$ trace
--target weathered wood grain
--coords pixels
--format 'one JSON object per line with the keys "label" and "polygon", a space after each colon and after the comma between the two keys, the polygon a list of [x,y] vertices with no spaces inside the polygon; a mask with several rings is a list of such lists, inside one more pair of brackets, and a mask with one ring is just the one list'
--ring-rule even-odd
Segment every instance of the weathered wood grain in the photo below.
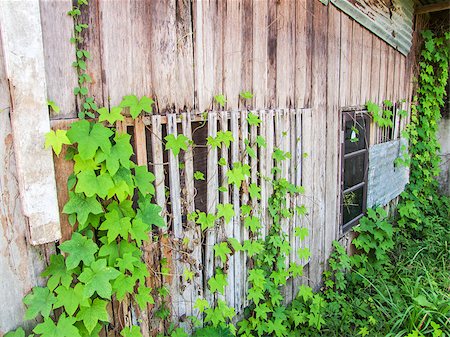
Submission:
{"label": "weathered wood grain", "polygon": [[320,285],[322,272],[324,267],[325,259],[324,249],[325,209],[326,159],[326,151],[325,146],[316,146],[326,141],[326,109],[327,105],[326,89],[327,64],[321,61],[326,59],[327,55],[327,29],[323,28],[327,26],[327,7],[316,1],[313,7],[314,14],[313,21],[314,41],[313,39],[312,72],[314,75],[312,79],[312,103],[314,120],[311,127],[315,146],[312,150],[310,154],[312,158],[314,167],[312,184],[313,192],[313,229],[311,235],[312,239],[311,248],[310,275],[309,279],[313,288],[318,288]]}
{"label": "weathered wood grain", "polygon": [[[339,136],[340,138],[340,129],[341,113],[339,103],[339,78],[340,72],[339,68],[341,35],[340,32],[340,17],[339,12],[331,5],[328,9],[328,33],[327,38],[328,42],[327,55],[327,84],[326,95],[327,99],[326,104],[326,168],[325,219],[324,248],[325,260],[327,260],[332,250],[332,241],[338,239],[338,229],[340,208],[339,204],[340,196],[340,163],[339,159],[340,147]],[[369,83],[367,80],[367,88],[369,88]]]}
{"label": "weathered wood grain", "polygon": [[58,1],[47,1],[39,0],[41,16],[42,36],[44,48],[45,66],[45,71],[47,86],[47,95],[48,99],[53,101],[59,106],[61,110],[59,114],[51,113],[52,117],[61,118],[76,117],[76,111],[75,98],[73,94],[73,88],[78,86],[76,72],[72,65],[75,55],[75,47],[69,41],[73,34],[73,19],[66,14],[72,8],[72,1],[68,0]]}
{"label": "weathered wood grain", "polygon": [[370,87],[369,98],[372,102],[379,102],[380,71],[380,60],[381,50],[380,45],[381,41],[378,37],[373,37],[372,42],[372,57],[370,65],[371,67]]}
{"label": "weathered wood grain", "polygon": [[372,72],[371,73],[372,51],[372,44],[373,34],[367,29],[363,28],[362,35],[362,58],[361,63],[362,61],[361,72],[361,86],[360,84],[361,93],[360,104],[365,104],[370,97],[370,87]]}
{"label": "weathered wood grain", "polygon": [[340,67],[339,98],[340,96],[339,103],[340,107],[345,107],[350,105],[351,79],[352,69],[351,71],[352,63],[351,43],[352,39],[352,22],[348,16],[344,13],[340,13],[341,42],[340,45]]}
{"label": "weathered wood grain", "polygon": [[363,28],[360,24],[355,21],[352,21],[352,31],[351,52],[352,56],[351,65],[351,80],[350,99],[351,105],[362,105],[361,96],[362,72],[362,59],[363,43],[362,38]]}
{"label": "weathered wood grain", "polygon": [[252,62],[253,70],[252,74],[253,90],[254,97],[253,102],[254,102],[253,107],[261,109],[265,107],[265,98],[267,83],[268,56],[267,51],[267,45],[268,33],[267,29],[268,23],[268,2],[264,1],[253,1],[253,32],[252,36],[253,46],[253,57]]}

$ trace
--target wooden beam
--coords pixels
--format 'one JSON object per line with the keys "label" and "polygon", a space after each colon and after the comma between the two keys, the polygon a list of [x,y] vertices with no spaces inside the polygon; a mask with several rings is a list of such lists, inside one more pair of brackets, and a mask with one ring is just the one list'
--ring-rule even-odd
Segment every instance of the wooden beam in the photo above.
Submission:
{"label": "wooden beam", "polygon": [[416,15],[421,14],[429,13],[439,11],[450,9],[450,2],[446,1],[443,2],[427,5],[416,8],[415,13]]}
{"label": "wooden beam", "polygon": [[20,197],[24,214],[27,218],[30,231],[30,242],[34,245],[60,240],[61,235],[54,167],[51,149],[44,149],[45,134],[50,131],[49,114],[47,103],[47,90],[45,73],[43,44],[39,0],[28,1],[0,1],[0,29],[2,33],[4,57],[6,75],[9,80],[11,103],[11,117],[12,131],[16,160]]}

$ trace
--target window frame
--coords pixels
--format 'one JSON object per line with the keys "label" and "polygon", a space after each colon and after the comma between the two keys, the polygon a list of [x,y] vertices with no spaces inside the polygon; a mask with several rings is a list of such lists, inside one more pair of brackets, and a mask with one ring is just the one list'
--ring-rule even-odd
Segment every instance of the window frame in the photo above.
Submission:
{"label": "window frame", "polygon": [[[341,199],[340,204],[340,224],[343,235],[352,229],[365,214],[367,209],[367,192],[368,182],[369,160],[370,132],[370,128],[371,118],[367,110],[356,108],[352,109],[346,108],[341,110],[342,125],[341,132],[342,135],[341,140],[341,178],[340,195]],[[356,150],[356,151],[345,154],[345,129],[347,121],[352,121],[362,117],[365,123],[364,131],[365,131],[364,135],[365,145],[364,149]],[[345,183],[345,160],[350,158],[359,156],[360,155],[364,155],[364,173],[362,182],[344,189]],[[357,190],[362,187],[363,188],[362,203],[362,212],[348,222],[344,223],[344,196],[347,194]]]}

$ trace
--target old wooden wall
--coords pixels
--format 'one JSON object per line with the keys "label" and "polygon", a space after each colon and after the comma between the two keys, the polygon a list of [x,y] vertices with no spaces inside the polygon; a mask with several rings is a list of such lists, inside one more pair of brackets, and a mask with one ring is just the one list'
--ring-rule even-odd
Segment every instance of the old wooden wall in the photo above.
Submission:
{"label": "old wooden wall", "polygon": [[[227,97],[226,109],[312,108],[303,117],[303,151],[309,154],[302,162],[302,184],[306,188],[312,228],[311,243],[313,250],[306,276],[312,286],[317,286],[333,240],[339,236],[340,157],[340,107],[362,105],[369,99],[379,102],[384,99],[397,100],[411,97],[411,71],[414,60],[412,55],[405,57],[357,23],[331,5],[325,6],[317,0],[279,1],[251,0],[215,1],[163,0],[142,1],[122,0],[91,0],[88,10],[83,11],[83,19],[91,26],[84,34],[84,45],[94,58],[86,63],[93,81],[89,89],[99,105],[112,106],[119,103],[123,96],[131,93],[152,97],[156,103],[156,113],[220,110],[213,100],[215,94],[223,94]],[[78,103],[72,94],[77,78],[71,64],[75,56],[73,46],[68,43],[74,25],[65,13],[71,8],[72,0],[40,0],[48,97],[61,107],[61,114],[51,116],[55,121],[77,117]],[[14,193],[14,169],[1,164],[0,171],[3,238],[13,225],[4,219],[6,204],[20,221],[14,227],[17,243],[23,246],[24,252],[16,263],[25,268],[22,277],[26,281],[14,283],[18,290],[17,299],[37,281],[31,261],[41,250],[28,248],[24,237],[25,227],[16,198],[5,200],[5,177],[9,177],[8,193]],[[1,112],[1,139],[0,154],[7,153],[8,114]],[[254,99],[245,102],[239,99],[239,93],[245,90],[253,91]],[[61,172],[68,170],[56,162],[57,181],[65,185]],[[12,251],[17,248],[1,244],[2,249]],[[64,236],[68,228],[62,228]],[[9,278],[15,282],[16,276]]]}

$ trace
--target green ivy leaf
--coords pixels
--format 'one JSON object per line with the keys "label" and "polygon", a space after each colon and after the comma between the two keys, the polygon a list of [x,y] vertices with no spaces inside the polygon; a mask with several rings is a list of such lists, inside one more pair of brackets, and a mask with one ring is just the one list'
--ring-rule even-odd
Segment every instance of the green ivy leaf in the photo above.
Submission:
{"label": "green ivy leaf", "polygon": [[225,274],[220,269],[216,269],[216,273],[214,277],[211,277],[208,281],[209,288],[212,293],[217,291],[218,292],[223,295],[224,295],[225,286],[228,285],[227,279]]}
{"label": "green ivy leaf", "polygon": [[110,112],[106,107],[102,107],[97,110],[99,114],[98,122],[106,121],[113,125],[116,121],[124,121],[124,117],[121,113],[122,111],[122,107],[112,107]]}
{"label": "green ivy leaf", "polygon": [[243,99],[252,99],[254,95],[249,91],[244,91],[240,93],[240,97]]}
{"label": "green ivy leaf", "polygon": [[25,315],[25,320],[29,320],[34,318],[40,314],[45,318],[48,318],[52,309],[53,304],[57,301],[53,294],[48,288],[38,287],[34,287],[31,293],[24,297],[23,302],[27,305],[27,309]]}
{"label": "green ivy leaf", "polygon": [[204,173],[200,172],[201,171],[196,171],[194,174],[194,179],[197,180],[203,180],[204,182],[205,178]]}
{"label": "green ivy leaf", "polygon": [[201,230],[203,231],[207,229],[213,228],[215,226],[215,222],[216,218],[213,214],[207,214],[203,212],[199,212],[196,221],[196,223],[201,225]]}
{"label": "green ivy leaf", "polygon": [[140,204],[139,202],[139,208],[137,211],[137,218],[141,219],[144,223],[148,224],[149,226],[154,225],[159,228],[165,228],[166,224],[163,217],[161,215],[162,208],[158,205],[150,203],[149,202],[145,203],[141,202]]}
{"label": "green ivy leaf", "polygon": [[146,223],[143,222],[141,218],[136,218],[132,220],[132,223],[131,228],[129,232],[131,236],[132,239],[135,240],[138,247],[141,247],[143,241],[147,241],[149,240],[149,236],[148,234],[150,230],[150,225]]}
{"label": "green ivy leaf", "polygon": [[194,308],[198,309],[200,313],[202,313],[206,310],[204,309],[210,308],[208,301],[202,298],[197,298],[195,304],[194,303]]}
{"label": "green ivy leaf", "polygon": [[136,186],[143,195],[150,194],[150,195],[154,195],[155,193],[155,189],[152,183],[155,179],[155,177],[153,173],[149,172],[146,166],[136,166],[135,169],[135,175],[134,177]]}
{"label": "green ivy leaf", "polygon": [[130,327],[126,327],[119,333],[124,337],[142,337],[139,326],[134,326]]}
{"label": "green ivy leaf", "polygon": [[56,301],[53,308],[58,308],[64,306],[65,311],[69,316],[73,316],[73,315],[80,305],[83,306],[89,306],[88,300],[83,297],[84,287],[81,283],[77,283],[74,288],[70,287],[60,286],[54,291],[57,293]]}
{"label": "green ivy leaf", "polygon": [[211,148],[219,148],[221,144],[220,140],[216,137],[208,136],[206,140],[207,140],[207,145],[211,146]]}
{"label": "green ivy leaf", "polygon": [[47,281],[47,287],[52,291],[60,284],[65,287],[69,287],[73,279],[72,272],[67,270],[64,257],[60,254],[55,255],[50,255],[50,263],[48,267],[42,272],[41,277],[50,277]]}
{"label": "green ivy leaf", "polygon": [[309,230],[307,228],[303,227],[295,227],[294,232],[295,230],[295,234],[294,235],[298,237],[303,241],[309,234]]}
{"label": "green ivy leaf", "polygon": [[164,139],[166,140],[165,149],[167,150],[171,149],[175,157],[178,155],[181,149],[185,151],[186,151],[189,143],[189,139],[185,136],[181,134],[176,137],[172,134],[168,134]]}
{"label": "green ivy leaf", "polygon": [[217,136],[216,138],[219,142],[224,144],[226,148],[229,148],[230,144],[230,143],[234,141],[234,139],[233,135],[231,131],[219,131],[218,133],[217,131]]}
{"label": "green ivy leaf", "polygon": [[109,190],[115,186],[111,177],[108,173],[104,173],[97,176],[94,171],[90,170],[86,171],[81,171],[77,176],[78,181],[74,191],[77,193],[84,193],[88,198],[92,197],[96,195],[103,199],[107,196]]}
{"label": "green ivy leaf", "polygon": [[251,199],[257,200],[261,199],[261,194],[260,196],[261,188],[256,185],[258,184],[252,183],[251,183],[248,188],[248,189]]}
{"label": "green ivy leaf", "polygon": [[116,133],[114,139],[115,143],[112,147],[109,156],[106,156],[106,167],[109,173],[114,176],[119,169],[120,165],[127,169],[131,168],[130,167],[130,158],[133,154],[133,149],[130,143],[131,139],[130,135],[126,133]]}
{"label": "green ivy leaf", "polygon": [[109,154],[112,146],[109,137],[111,137],[113,133],[111,130],[98,123],[94,123],[93,125],[86,120],[82,120],[72,123],[71,128],[67,132],[67,136],[71,143],[78,143],[78,151],[82,159],[90,159],[94,157],[97,150],[99,147],[104,153]]}
{"label": "green ivy leaf", "polygon": [[310,252],[309,248],[305,247],[306,248],[300,248],[297,250],[297,254],[300,259],[309,259],[310,255],[311,255]]}
{"label": "green ivy leaf", "polygon": [[138,98],[134,95],[127,95],[129,96],[125,96],[119,106],[123,108],[127,106],[130,110],[130,115],[131,115],[133,119],[137,118],[139,114],[143,111],[150,113],[152,112],[152,104],[154,104],[154,101],[146,96],[143,96],[139,101]]}
{"label": "green ivy leaf", "polygon": [[232,252],[229,248],[227,243],[226,242],[222,242],[222,243],[215,244],[213,248],[215,253],[215,258],[219,257],[223,264],[224,263],[225,263],[227,259],[227,255],[232,253]]}
{"label": "green ivy leaf", "polygon": [[78,328],[73,324],[76,322],[76,318],[72,317],[67,317],[64,313],[59,316],[58,321],[56,326],[51,318],[47,318],[41,323],[36,326],[32,331],[38,334],[42,337],[81,337]]}
{"label": "green ivy leaf", "polygon": [[60,108],[55,102],[51,100],[47,100],[47,104],[50,108],[52,110],[57,114],[59,114],[60,110]]}
{"label": "green ivy leaf", "polygon": [[264,138],[261,136],[257,136],[256,141],[257,146],[261,148],[262,146],[262,148],[266,148],[267,145],[266,144],[265,138]]}
{"label": "green ivy leaf", "polygon": [[131,227],[131,217],[122,217],[117,210],[113,210],[105,214],[105,220],[98,229],[107,231],[108,243],[110,243],[116,239],[120,235],[123,239],[127,240]]}
{"label": "green ivy leaf", "polygon": [[108,313],[106,309],[108,302],[97,298],[95,298],[90,306],[82,306],[76,317],[77,321],[82,321],[88,332],[91,333],[97,325],[99,321],[109,322],[109,317]]}
{"label": "green ivy leaf", "polygon": [[45,148],[47,148],[51,146],[58,157],[62,149],[62,145],[65,144],[69,145],[72,144],[68,137],[67,136],[67,131],[65,130],[58,130],[54,131],[52,130],[45,134]]}
{"label": "green ivy leaf", "polygon": [[217,207],[217,218],[223,217],[225,221],[225,223],[229,223],[235,214],[232,204],[218,204]]}
{"label": "green ivy leaf", "polygon": [[108,267],[107,268],[106,259],[100,259],[92,263],[90,267],[85,267],[80,275],[78,279],[85,284],[84,297],[91,297],[96,292],[100,297],[108,299],[110,298],[112,293],[112,289],[110,281],[116,279],[121,273],[114,268]]}
{"label": "green ivy leaf", "polygon": [[129,294],[130,294],[134,292],[134,287],[136,283],[136,278],[128,275],[121,274],[114,280],[113,285],[113,290],[116,295],[117,300],[122,301],[128,293]]}
{"label": "green ivy leaf", "polygon": [[185,331],[183,328],[179,327],[172,331],[172,332],[170,336],[171,337],[187,337],[189,336]]}
{"label": "green ivy leaf", "polygon": [[86,237],[80,234],[81,233],[74,232],[71,239],[62,243],[59,247],[61,251],[65,252],[69,254],[66,260],[66,265],[68,270],[74,269],[78,266],[81,261],[87,266],[94,262],[95,258],[94,254],[98,251],[98,246],[93,240]]}
{"label": "green ivy leaf", "polygon": [[226,101],[226,99],[224,95],[222,94],[218,94],[220,95],[216,95],[215,94],[214,99],[221,107],[225,107]]}
{"label": "green ivy leaf", "polygon": [[141,310],[147,309],[146,308],[148,303],[149,304],[154,304],[155,302],[153,297],[151,294],[152,288],[147,287],[143,285],[140,285],[137,294],[135,295],[135,299],[139,306]]}
{"label": "green ivy leaf", "polygon": [[261,119],[256,115],[251,112],[249,112],[247,117],[247,121],[249,125],[254,125],[258,126],[261,122]]}
{"label": "green ivy leaf", "polygon": [[248,229],[253,233],[257,233],[258,230],[262,228],[259,218],[254,216],[249,216],[244,219],[244,227]]}

